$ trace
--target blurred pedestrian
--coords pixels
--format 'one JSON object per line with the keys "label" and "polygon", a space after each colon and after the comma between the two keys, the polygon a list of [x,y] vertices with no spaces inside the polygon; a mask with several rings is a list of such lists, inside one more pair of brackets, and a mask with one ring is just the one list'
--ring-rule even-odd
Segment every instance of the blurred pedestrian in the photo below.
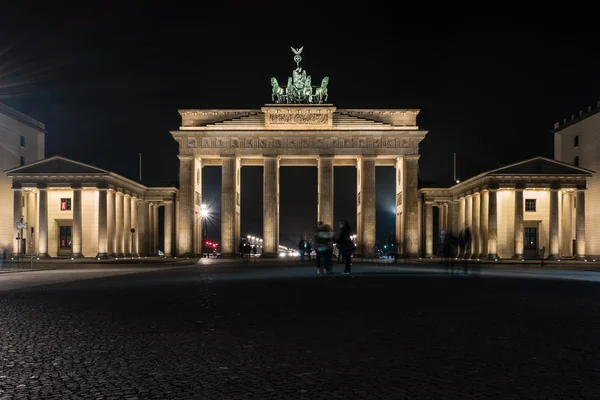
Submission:
{"label": "blurred pedestrian", "polygon": [[[325,273],[326,274],[331,272],[332,252],[332,241],[334,233],[330,226],[322,221],[318,221],[316,228],[315,226],[314,243],[316,252],[317,270],[317,274]],[[323,269],[320,267],[323,266]]]}
{"label": "blurred pedestrian", "polygon": [[351,256],[354,249],[354,244],[351,237],[351,228],[347,220],[341,220],[339,223],[339,230],[336,245],[341,255],[342,262],[344,263],[345,267],[343,274],[351,274]]}

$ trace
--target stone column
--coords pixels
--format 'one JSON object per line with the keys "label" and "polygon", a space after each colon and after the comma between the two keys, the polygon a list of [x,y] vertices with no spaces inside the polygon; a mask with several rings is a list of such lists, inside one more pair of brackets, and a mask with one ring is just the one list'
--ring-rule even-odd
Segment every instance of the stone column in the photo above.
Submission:
{"label": "stone column", "polygon": [[153,214],[152,221],[153,225],[151,229],[152,233],[152,251],[151,256],[158,256],[158,238],[159,234],[158,230],[159,223],[158,218],[158,214],[159,204],[155,203],[152,212],[153,210]]}
{"label": "stone column", "polygon": [[514,227],[514,251],[515,253],[513,257],[519,259],[523,258],[524,246],[524,207],[523,188],[515,188],[515,204]]}
{"label": "stone column", "polygon": [[418,248],[419,254],[418,252],[419,257],[423,256],[425,252],[424,247],[425,240],[424,239],[424,229],[423,224],[424,226],[423,217],[423,202],[421,197],[418,197],[417,202],[417,211],[418,233]]}
{"label": "stone column", "polygon": [[137,210],[137,222],[138,227],[136,230],[138,253],[139,257],[144,257],[148,256],[149,247],[149,218],[150,214],[149,207],[149,202],[144,200],[139,199],[137,202],[138,209]]}
{"label": "stone column", "polygon": [[458,223],[458,230],[457,235],[464,231],[465,227],[465,218],[466,200],[464,196],[463,196],[459,198],[459,202]]}
{"label": "stone column", "polygon": [[131,256],[134,257],[139,256],[139,232],[140,226],[138,216],[139,198],[135,197],[131,197],[131,228],[136,229],[131,239],[132,240],[131,245]]}
{"label": "stone column", "polygon": [[154,217],[154,207],[155,207],[154,203],[149,202],[148,205],[148,214],[147,219],[148,223],[147,236],[148,245],[147,243],[147,252],[146,256],[152,256],[153,254],[154,241],[153,240],[153,229],[154,225],[153,221]]}
{"label": "stone column", "polygon": [[360,226],[362,231],[358,233],[358,239],[360,242],[361,255],[364,257],[371,257],[375,255],[376,233],[376,198],[375,189],[375,157],[362,157],[359,159],[361,174],[360,196],[361,208],[360,212],[361,220]]}
{"label": "stone column", "polygon": [[173,252],[173,225],[174,217],[173,213],[174,209],[173,205],[173,201],[165,201],[164,212],[164,252],[166,257],[171,257]]}
{"label": "stone column", "polygon": [[82,247],[82,192],[81,185],[72,185],[73,193],[73,199],[72,204],[73,216],[72,239],[72,258],[79,258],[83,256]]}
{"label": "stone column", "polygon": [[489,217],[489,191],[487,189],[480,191],[480,222],[481,238],[481,242],[480,246],[481,250],[480,258],[486,258],[488,254],[488,243],[489,223],[488,225]]}
{"label": "stone column", "polygon": [[[235,200],[235,224],[234,247],[235,251],[238,251],[241,241],[241,158],[237,156],[235,163],[235,173],[236,177],[235,192],[236,197]],[[201,225],[199,230],[201,233]]]}
{"label": "stone column", "polygon": [[116,236],[115,215],[115,192],[113,189],[109,189],[107,193],[107,220],[108,242],[108,256],[115,256],[115,240]]}
{"label": "stone column", "polygon": [[437,206],[438,210],[438,229],[436,233],[438,240],[438,246],[436,250],[436,255],[438,256],[442,256],[443,254],[442,244],[441,239],[441,234],[442,230],[445,230],[444,219],[445,219],[445,215],[444,204],[439,202]]}
{"label": "stone column", "polygon": [[13,190],[14,201],[12,230],[13,228],[13,257],[19,257],[19,251],[23,252],[22,251],[21,246],[17,237],[20,237],[21,230],[17,228],[17,224],[20,223],[23,216],[23,202],[22,200],[23,192],[20,187],[14,187]]}
{"label": "stone column", "polygon": [[124,223],[124,194],[121,192],[117,192],[115,199],[115,237],[114,241],[115,251],[115,255],[118,257],[124,257],[124,241],[124,233],[123,229]]}
{"label": "stone column", "polygon": [[263,254],[266,257],[278,256],[279,230],[279,161],[278,156],[264,156],[263,187]]}
{"label": "stone column", "polygon": [[[36,254],[35,245],[36,244],[35,235],[38,231],[37,226],[38,226],[37,219],[37,199],[36,194],[32,190],[28,195],[27,207],[28,209],[27,213],[28,223],[28,254],[32,255]],[[34,228],[34,234],[31,233],[31,228]]]}
{"label": "stone column", "polygon": [[498,259],[497,250],[497,189],[490,188],[488,192],[488,198],[489,196],[488,205],[488,259]]}
{"label": "stone column", "polygon": [[465,229],[469,229],[471,232],[471,238],[470,243],[466,246],[465,251],[465,256],[470,257],[472,254],[473,239],[474,235],[472,223],[473,211],[473,196],[468,194],[465,198]]}
{"label": "stone column", "polygon": [[585,191],[581,189],[577,190],[576,205],[576,258],[581,260],[585,259],[585,195]]}
{"label": "stone column", "polygon": [[39,208],[38,213],[39,217],[38,242],[38,258],[48,257],[48,194],[46,186],[38,185],[39,193]]}
{"label": "stone column", "polygon": [[449,230],[450,226],[450,221],[451,217],[449,215],[450,210],[449,203],[445,203],[442,205],[444,218],[443,219],[443,225],[442,223],[443,228],[446,232]]}
{"label": "stone column", "polygon": [[403,231],[404,217],[404,211],[403,206],[404,202],[403,195],[403,172],[404,158],[397,157],[395,164],[395,169],[396,175],[395,184],[396,188],[395,192],[396,196],[395,202],[396,206],[396,212],[395,231],[399,255],[403,257],[405,249],[404,244],[404,235]]}
{"label": "stone column", "polygon": [[122,228],[123,244],[122,246],[123,250],[123,255],[126,257],[131,257],[132,253],[131,244],[131,215],[131,196],[128,194],[124,194],[123,199],[123,230]]}
{"label": "stone column", "polygon": [[562,192],[562,219],[561,223],[562,239],[562,244],[560,253],[562,257],[572,257],[572,212],[572,192]]}
{"label": "stone column", "polygon": [[221,245],[222,255],[228,257],[234,256],[239,250],[235,249],[236,215],[236,159],[233,157],[222,157],[222,181],[221,214]]}
{"label": "stone column", "polygon": [[472,194],[472,249],[471,254],[472,258],[479,259],[481,251],[480,250],[481,235],[480,228],[480,203],[481,197],[479,192],[477,192]]}
{"label": "stone column", "polygon": [[98,188],[99,199],[98,208],[98,251],[97,258],[108,258],[108,229],[107,224],[108,220],[107,213],[107,194],[108,190],[105,188]]}
{"label": "stone column", "polygon": [[334,219],[334,177],[333,156],[325,156],[321,155],[318,160],[318,214],[317,219],[327,224],[335,230]]}
{"label": "stone column", "polygon": [[178,212],[179,216],[178,239],[178,255],[185,256],[191,256],[193,252],[194,206],[194,160],[192,156],[185,156],[179,155],[180,165],[179,209]]}
{"label": "stone column", "polygon": [[[403,176],[404,186],[404,253],[408,257],[418,257],[420,254],[420,238],[419,231],[420,227],[418,213],[418,165],[419,155],[404,156],[404,172]],[[372,184],[375,184],[374,176]]]}
{"label": "stone column", "polygon": [[549,219],[550,223],[549,230],[549,259],[560,259],[559,248],[559,238],[558,231],[559,233],[558,198],[558,189],[550,189],[550,212]]}
{"label": "stone column", "polygon": [[425,257],[429,258],[433,257],[433,203],[430,201],[425,201]]}
{"label": "stone column", "polygon": [[453,236],[458,237],[459,229],[459,211],[460,205],[458,200],[453,200],[450,205],[451,228],[452,234]]}

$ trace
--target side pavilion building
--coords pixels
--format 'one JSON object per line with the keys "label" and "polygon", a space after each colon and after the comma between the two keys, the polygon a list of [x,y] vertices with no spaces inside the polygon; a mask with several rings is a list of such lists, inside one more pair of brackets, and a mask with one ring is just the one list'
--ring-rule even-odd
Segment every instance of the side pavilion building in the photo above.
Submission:
{"label": "side pavilion building", "polygon": [[450,234],[456,236],[467,229],[471,230],[471,240],[465,251],[464,257],[493,259],[504,258],[537,258],[539,249],[545,248],[545,255],[551,259],[569,258],[586,259],[585,227],[586,215],[585,196],[588,179],[592,176],[593,171],[542,157],[538,157],[483,173],[448,188],[420,188],[419,208],[422,208],[422,233],[424,247],[420,250],[427,258],[438,254],[439,248],[434,252],[434,207],[438,207],[437,237],[443,229],[447,238]]}
{"label": "side pavilion building", "polygon": [[[173,187],[148,187],[112,172],[61,157],[56,156],[5,171],[12,181],[14,220],[12,224],[15,252],[19,249],[22,254],[35,255],[40,258],[62,256],[75,258],[80,257],[138,257],[158,255],[159,207],[164,207],[164,252],[166,256],[172,255],[175,241],[174,235],[177,189]],[[22,238],[20,244],[16,237]]]}

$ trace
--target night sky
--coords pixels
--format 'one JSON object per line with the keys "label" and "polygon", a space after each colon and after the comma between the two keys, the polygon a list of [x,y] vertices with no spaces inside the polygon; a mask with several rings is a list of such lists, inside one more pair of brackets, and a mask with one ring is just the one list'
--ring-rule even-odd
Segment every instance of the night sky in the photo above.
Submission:
{"label": "night sky", "polygon": [[[0,100],[47,124],[46,156],[60,155],[110,170],[138,180],[138,152],[143,154],[142,183],[149,185],[178,184],[177,146],[169,132],[180,126],[179,108],[259,108],[270,101],[270,76],[284,82],[295,66],[290,46],[304,46],[302,66],[316,80],[329,75],[329,101],[339,108],[421,108],[417,124],[430,132],[421,144],[420,186],[446,186],[452,183],[453,152],[457,153],[458,178],[464,179],[483,171],[535,156],[553,157],[553,123],[600,101],[600,58],[597,51],[597,34],[580,32],[587,24],[581,19],[577,28],[553,21],[548,26],[528,24],[511,17],[427,17],[427,23],[418,23],[418,17],[405,17],[373,2],[358,9],[293,2],[242,2],[195,9],[162,5],[125,8],[106,1],[97,9],[54,8],[46,10],[26,5],[17,10],[4,8],[0,17]],[[295,244],[302,232],[311,230],[316,218],[316,168],[285,167],[281,173],[281,244]],[[262,169],[250,166],[243,170],[242,201],[242,232],[248,235],[262,232]],[[379,243],[393,228],[393,168],[381,168],[377,172],[377,222]],[[346,218],[355,226],[355,171],[351,168],[335,168],[335,219]],[[220,198],[220,167],[210,167],[204,171],[204,196],[218,217]],[[208,234],[218,235],[220,225],[216,217]]]}

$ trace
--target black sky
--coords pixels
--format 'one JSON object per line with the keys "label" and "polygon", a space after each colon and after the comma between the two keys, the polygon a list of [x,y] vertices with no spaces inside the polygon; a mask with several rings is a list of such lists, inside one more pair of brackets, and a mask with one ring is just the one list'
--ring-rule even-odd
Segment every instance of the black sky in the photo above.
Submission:
{"label": "black sky", "polygon": [[[597,50],[597,33],[582,31],[589,26],[581,17],[574,26],[552,18],[539,23],[527,17],[438,16],[399,13],[388,3],[367,3],[358,9],[343,5],[288,2],[240,2],[188,8],[166,4],[125,6],[105,1],[100,8],[39,8],[39,4],[20,3],[20,9],[4,9],[0,18],[0,100],[47,124],[46,156],[58,154],[113,171],[136,180],[138,176],[138,153],[143,153],[143,184],[177,184],[177,146],[168,131],[179,128],[178,108],[257,108],[270,101],[270,76],[284,81],[294,67],[290,46],[304,46],[302,66],[316,79],[330,75],[330,101],[339,108],[421,108],[418,124],[429,132],[421,146],[420,176],[422,186],[445,186],[451,184],[453,152],[457,153],[458,175],[461,180],[480,172],[534,156],[553,156],[552,124],[600,101],[600,57]],[[311,229],[316,211],[316,169],[291,168],[281,173],[286,180],[282,201],[281,241],[290,244],[302,231]],[[247,234],[261,233],[261,169],[249,168],[244,172],[242,229]],[[348,218],[354,225],[355,179],[352,172],[340,167],[336,174],[336,218]],[[393,223],[385,208],[393,202],[393,172],[383,167],[378,173],[378,241],[383,240]],[[205,198],[212,198],[217,211],[220,201],[218,168],[205,170]],[[218,220],[212,233],[218,234]]]}

